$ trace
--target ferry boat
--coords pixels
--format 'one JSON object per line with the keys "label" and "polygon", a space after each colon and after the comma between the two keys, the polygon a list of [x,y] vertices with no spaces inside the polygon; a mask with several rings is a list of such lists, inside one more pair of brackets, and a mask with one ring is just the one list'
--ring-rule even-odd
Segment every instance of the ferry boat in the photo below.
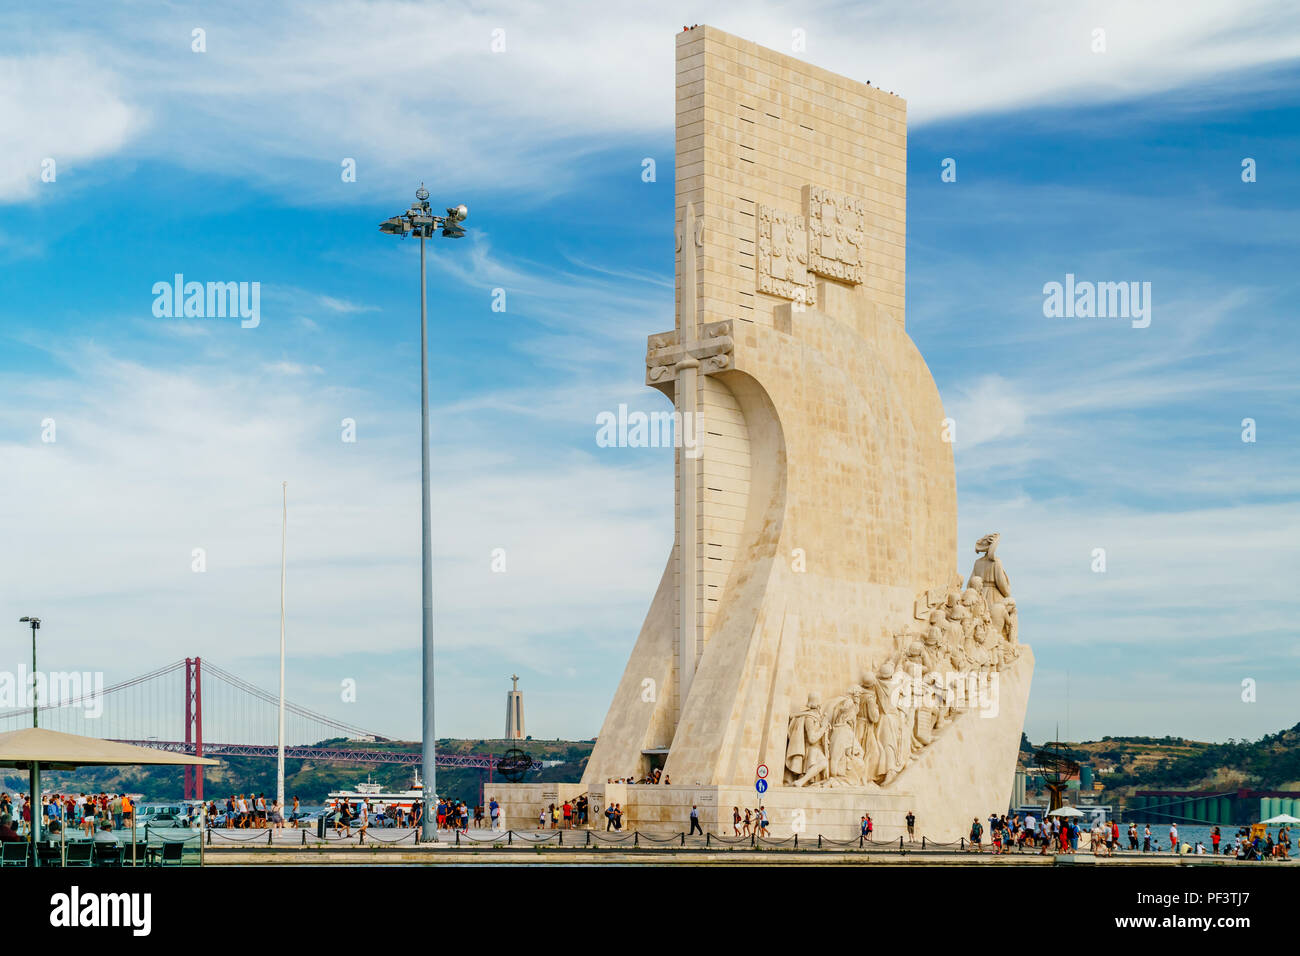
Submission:
{"label": "ferry boat", "polygon": [[416,769],[413,782],[409,788],[401,790],[388,790],[381,784],[372,782],[369,775],[366,782],[356,784],[355,789],[333,791],[328,794],[326,805],[331,812],[337,810],[340,801],[345,801],[354,807],[365,801],[369,801],[372,808],[376,809],[381,806],[386,810],[394,810],[400,808],[407,813],[412,812],[414,805],[423,798],[423,788],[418,769]]}

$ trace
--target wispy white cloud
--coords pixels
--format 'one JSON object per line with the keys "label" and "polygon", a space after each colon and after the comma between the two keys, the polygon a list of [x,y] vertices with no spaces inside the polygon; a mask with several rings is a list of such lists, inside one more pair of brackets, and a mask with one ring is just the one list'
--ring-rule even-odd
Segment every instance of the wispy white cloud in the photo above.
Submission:
{"label": "wispy white cloud", "polygon": [[23,46],[51,48],[36,54],[10,55],[0,51],[0,201],[33,199],[44,182],[68,181],[80,167],[118,154],[145,125],[146,109],[128,101],[119,76],[95,55],[93,38],[85,37],[73,47],[56,52],[54,43],[42,44],[38,37],[27,36]]}
{"label": "wispy white cloud", "polygon": [[[392,733],[413,733],[419,718],[414,699],[397,699],[372,681],[383,681],[363,659],[415,653],[418,646],[418,416],[377,394],[340,393],[333,378],[304,361],[235,368],[200,354],[165,368],[145,366],[92,344],[61,343],[52,350],[63,371],[57,376],[4,376],[0,386],[10,398],[0,416],[0,455],[8,477],[0,517],[13,545],[0,553],[1,606],[18,615],[39,604],[48,620],[48,666],[105,670],[117,676],[186,654],[199,653],[235,670],[260,667],[278,616],[279,482],[288,479],[290,508],[290,631],[300,670],[342,678],[364,670],[372,680],[348,719]],[[479,671],[485,656],[532,674],[557,674],[555,648],[582,662],[576,675],[558,674],[552,689],[590,679],[592,666],[617,670],[671,546],[671,525],[656,519],[671,503],[671,451],[652,458],[635,450],[597,449],[593,440],[586,451],[554,445],[546,432],[503,443],[491,418],[461,407],[434,410],[436,565],[440,654],[449,670]],[[449,732],[474,733],[499,709],[473,696],[473,682],[445,687],[439,705]],[[583,708],[558,708],[548,718],[574,735],[589,733],[604,702]],[[361,404],[355,445],[343,442],[338,422]],[[41,443],[39,423],[47,417],[56,421],[56,442]],[[194,548],[204,549],[206,572],[192,572]],[[492,571],[496,548],[503,548],[506,572]]]}
{"label": "wispy white cloud", "polygon": [[[345,202],[407,185],[412,167],[457,190],[493,186],[539,201],[573,186],[578,158],[624,140],[663,143],[673,124],[673,36],[681,22],[706,22],[775,48],[792,51],[796,30],[805,38],[799,55],[830,69],[897,91],[908,99],[912,123],[1036,105],[1092,103],[1139,96],[1226,75],[1300,56],[1295,6],[1273,0],[1242,0],[1228,16],[1211,0],[1160,0],[1139,5],[1112,0],[1071,4],[931,2],[902,8],[889,4],[749,4],[742,15],[723,3],[673,4],[492,3],[478,6],[329,0],[281,6],[238,1],[202,11],[172,8],[142,18],[138,9],[86,4],[82,16],[53,30],[47,23],[11,12],[6,33],[36,53],[3,61],[5,128],[16,146],[0,177],[0,200],[30,199],[37,181],[31,164],[45,154],[79,160],[113,155],[134,139],[130,153],[245,177],[303,201]],[[206,53],[192,52],[191,30],[206,29]],[[356,183],[342,182],[341,162],[357,160]],[[1093,53],[1093,30],[1106,30],[1106,51]],[[304,164],[319,174],[304,179]]]}

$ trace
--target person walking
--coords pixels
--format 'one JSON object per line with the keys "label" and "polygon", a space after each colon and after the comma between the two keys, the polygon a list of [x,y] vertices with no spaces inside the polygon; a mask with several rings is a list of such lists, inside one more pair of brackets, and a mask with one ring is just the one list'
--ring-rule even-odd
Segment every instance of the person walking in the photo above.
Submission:
{"label": "person walking", "polygon": [[699,821],[699,813],[697,805],[693,804],[690,813],[690,830],[687,836],[693,835],[697,832],[704,835],[702,828]]}

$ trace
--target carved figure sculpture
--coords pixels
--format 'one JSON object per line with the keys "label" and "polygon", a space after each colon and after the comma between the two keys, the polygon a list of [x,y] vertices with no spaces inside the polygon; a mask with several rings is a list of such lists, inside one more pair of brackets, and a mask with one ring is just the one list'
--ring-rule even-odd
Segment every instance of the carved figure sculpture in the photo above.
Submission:
{"label": "carved figure sculpture", "polygon": [[815,781],[824,776],[828,768],[826,749],[827,727],[817,694],[809,693],[806,708],[790,719],[786,757],[786,775],[789,785],[799,787]]}
{"label": "carved figure sculpture", "polygon": [[1011,595],[1009,580],[1001,561],[995,553],[1001,536],[996,533],[991,533],[979,539],[974,549],[979,556],[974,564],[968,586],[980,590],[995,630],[1000,639],[1008,639],[1005,602]]}
{"label": "carved figure sculpture", "polygon": [[958,710],[975,705],[979,674],[1000,670],[1019,657],[1017,612],[1004,571],[996,554],[997,534],[980,539],[977,548],[982,555],[964,590],[958,578],[948,589],[934,588],[916,596],[913,618],[924,623],[919,633],[904,628],[893,635],[893,656],[874,668],[868,665],[859,683],[831,700],[823,712],[816,694],[809,695],[807,708],[789,719],[785,780],[790,786],[838,787],[889,784],[956,719]]}
{"label": "carved figure sculpture", "polygon": [[829,767],[826,786],[847,785],[861,786],[862,782],[862,772],[864,767],[863,752],[855,737],[855,728],[858,709],[857,693],[855,689],[848,694],[834,699],[827,708],[830,725],[827,750]]}

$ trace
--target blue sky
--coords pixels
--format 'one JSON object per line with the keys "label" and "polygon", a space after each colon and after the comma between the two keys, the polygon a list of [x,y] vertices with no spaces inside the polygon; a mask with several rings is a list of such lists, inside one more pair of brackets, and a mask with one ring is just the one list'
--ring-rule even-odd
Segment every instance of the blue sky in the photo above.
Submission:
{"label": "blue sky", "polygon": [[[418,726],[419,528],[417,245],[380,236],[377,222],[404,209],[422,179],[436,204],[468,203],[468,238],[430,244],[439,735],[498,736],[509,673],[520,673],[531,733],[572,738],[595,735],[672,544],[672,452],[596,447],[595,416],[620,404],[660,411],[668,405],[641,381],[645,335],[672,327],[673,33],[701,21],[782,50],[803,29],[807,60],[899,93],[910,103],[907,322],[955,419],[962,571],[976,537],[995,528],[1038,665],[1026,728],[1032,737],[1154,733],[1214,739],[1260,735],[1296,723],[1300,684],[1295,588],[1300,540],[1296,317],[1300,182],[1300,15],[1278,3],[1074,4],[1067,16],[1033,4],[758,4],[742,15],[719,5],[619,6],[382,3],[68,4],[0,16],[0,553],[0,617],[43,616],[43,668],[104,670],[109,683],[194,653],[271,687],[278,639],[279,481],[290,481],[289,696],[381,732],[412,735]],[[154,318],[151,286],[180,272],[190,280],[261,282],[261,321]],[[1082,280],[1151,282],[1152,321],[1044,318],[1042,286],[1070,273]],[[0,668],[17,669],[27,646],[16,622]],[[358,681],[357,702],[340,701],[340,680]],[[505,548],[507,573],[491,572],[492,549]],[[206,573],[191,572],[193,548],[206,549]],[[1091,571],[1093,548],[1106,548],[1106,573]],[[957,160],[957,182],[939,180],[946,157]],[[643,158],[656,159],[657,182],[641,181]],[[357,421],[357,442],[341,441],[343,418]],[[1242,680],[1257,681],[1257,702],[1241,701]],[[1244,157],[1256,160],[1257,182],[1241,181]],[[1242,442],[1242,419],[1256,420],[1257,441]],[[356,159],[356,183],[339,176],[346,158]],[[53,418],[58,440],[42,442],[42,421]]]}

